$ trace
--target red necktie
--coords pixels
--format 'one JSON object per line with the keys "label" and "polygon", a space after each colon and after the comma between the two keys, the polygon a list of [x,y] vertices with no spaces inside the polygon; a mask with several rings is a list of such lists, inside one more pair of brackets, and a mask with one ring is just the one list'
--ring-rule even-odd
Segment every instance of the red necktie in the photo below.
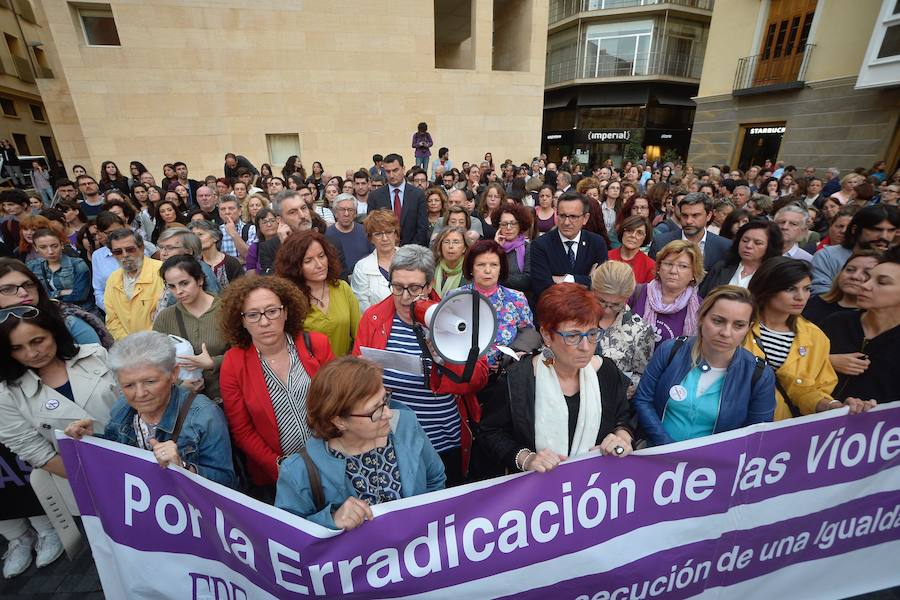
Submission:
{"label": "red necktie", "polygon": [[393,211],[399,222],[401,215],[401,211],[400,192],[398,188],[394,190]]}

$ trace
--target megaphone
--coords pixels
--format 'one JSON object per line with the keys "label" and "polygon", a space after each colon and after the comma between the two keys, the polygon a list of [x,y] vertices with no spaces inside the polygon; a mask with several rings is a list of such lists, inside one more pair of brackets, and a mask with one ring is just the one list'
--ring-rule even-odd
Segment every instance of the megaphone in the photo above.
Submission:
{"label": "megaphone", "polygon": [[475,290],[451,290],[439,303],[423,301],[415,302],[412,308],[413,320],[427,328],[427,336],[433,347],[444,361],[457,364],[466,364],[471,357],[475,359],[488,351],[495,340],[498,324],[496,313],[489,301]]}

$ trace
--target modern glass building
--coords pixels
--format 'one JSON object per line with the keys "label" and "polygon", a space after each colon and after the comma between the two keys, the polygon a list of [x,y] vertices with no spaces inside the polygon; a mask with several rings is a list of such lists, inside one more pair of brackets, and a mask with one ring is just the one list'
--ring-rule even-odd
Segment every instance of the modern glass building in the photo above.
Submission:
{"label": "modern glass building", "polygon": [[692,97],[697,94],[714,0],[551,0],[546,66],[542,149],[552,161],[569,154],[583,164],[595,164],[611,158],[615,165],[621,165],[628,142],[639,142],[651,161],[664,156],[687,158],[695,107]]}

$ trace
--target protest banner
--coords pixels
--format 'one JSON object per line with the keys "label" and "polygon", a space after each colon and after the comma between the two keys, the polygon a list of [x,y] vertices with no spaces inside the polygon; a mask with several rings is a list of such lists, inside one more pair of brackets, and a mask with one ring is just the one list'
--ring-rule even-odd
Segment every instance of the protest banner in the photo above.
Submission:
{"label": "protest banner", "polygon": [[21,460],[4,445],[0,443],[0,520],[42,515],[44,512],[30,484],[29,479],[32,469],[28,464]]}
{"label": "protest banner", "polygon": [[519,474],[372,507],[377,518],[350,532],[335,532],[258,502],[177,468],[161,469],[147,452],[95,439],[59,441],[107,598],[214,598],[222,600],[323,597],[378,598],[565,598],[576,600],[775,597],[840,598],[900,584],[900,406],[883,405],[868,413],[847,417],[845,409],[646,450],[624,459],[592,455],[569,461],[547,474]]}

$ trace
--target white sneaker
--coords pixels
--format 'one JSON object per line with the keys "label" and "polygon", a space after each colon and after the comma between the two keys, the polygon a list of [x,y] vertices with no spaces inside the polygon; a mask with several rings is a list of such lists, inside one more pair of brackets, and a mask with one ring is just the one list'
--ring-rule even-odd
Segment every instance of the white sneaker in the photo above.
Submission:
{"label": "white sneaker", "polygon": [[48,532],[39,534],[37,540],[35,548],[36,552],[36,567],[41,568],[52,563],[60,557],[64,550],[63,546],[55,530],[52,529]]}
{"label": "white sneaker", "polygon": [[21,574],[28,569],[32,561],[32,551],[36,542],[36,536],[33,530],[29,529],[25,534],[8,542],[8,547],[3,556],[3,574],[4,578],[9,579]]}

